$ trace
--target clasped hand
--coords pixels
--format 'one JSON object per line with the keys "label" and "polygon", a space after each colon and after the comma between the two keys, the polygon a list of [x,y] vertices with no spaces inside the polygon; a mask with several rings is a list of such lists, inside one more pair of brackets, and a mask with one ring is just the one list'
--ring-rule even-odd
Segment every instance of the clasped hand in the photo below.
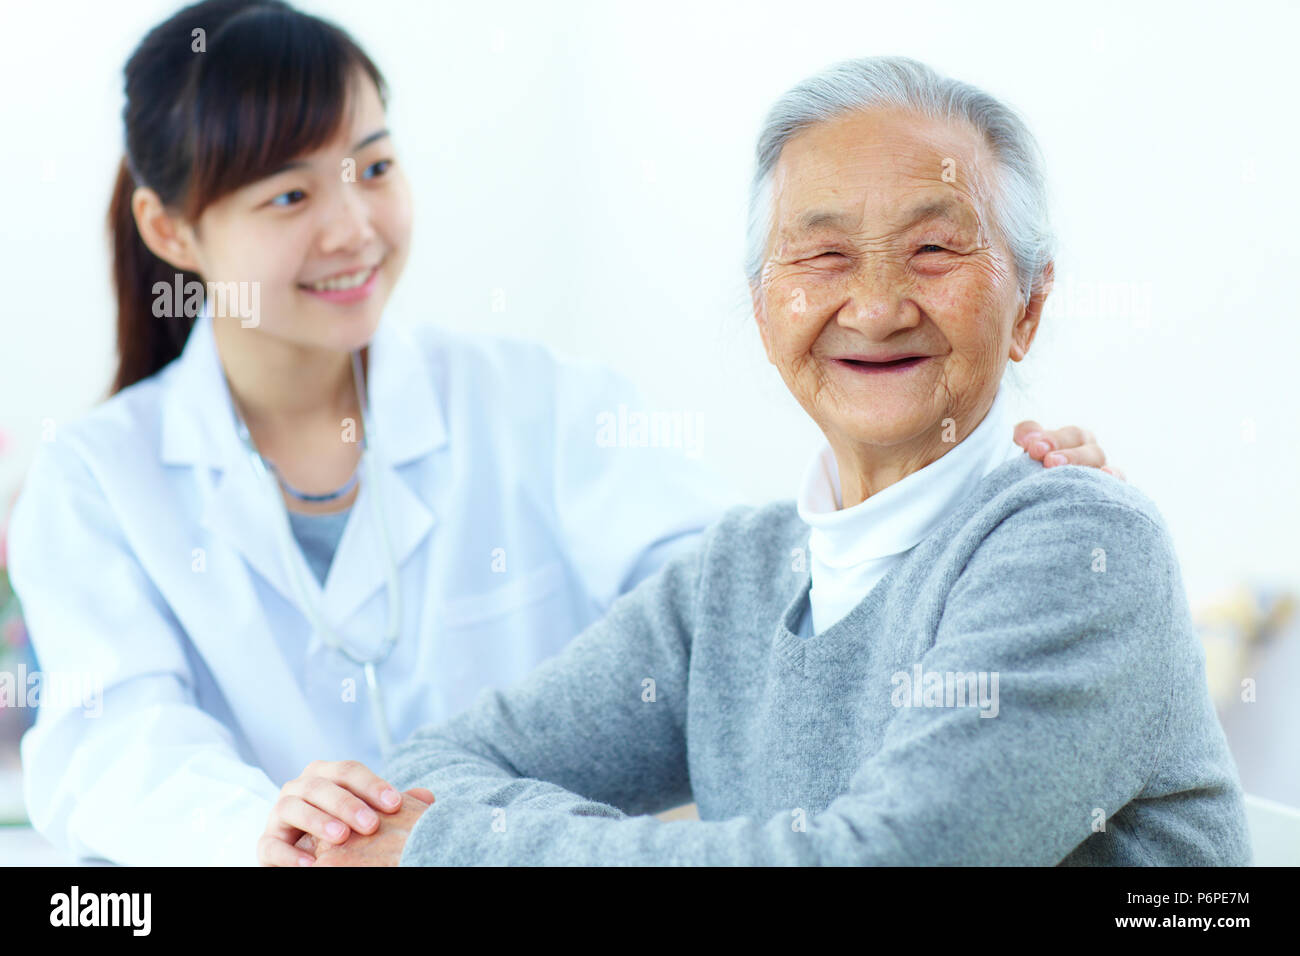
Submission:
{"label": "clasped hand", "polygon": [[358,761],[314,761],[299,776],[284,785],[257,846],[258,863],[265,866],[398,866],[409,834],[422,813],[434,802],[434,795],[425,788],[413,788],[401,794]]}

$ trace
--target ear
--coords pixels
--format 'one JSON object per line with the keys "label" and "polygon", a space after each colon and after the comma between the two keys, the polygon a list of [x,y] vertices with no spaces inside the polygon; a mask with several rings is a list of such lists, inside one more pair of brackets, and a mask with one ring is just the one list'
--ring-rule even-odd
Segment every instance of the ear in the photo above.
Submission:
{"label": "ear", "polygon": [[167,210],[155,191],[147,187],[139,187],[133,192],[131,206],[138,230],[146,246],[153,254],[178,270],[200,273],[199,264],[195,255],[195,246],[192,228]]}
{"label": "ear", "polygon": [[1054,263],[1050,260],[1042,270],[1039,289],[1032,293],[1021,317],[1012,329],[1012,341],[1009,356],[1014,361],[1019,362],[1026,356],[1038,329],[1046,299],[1050,293],[1054,282]]}

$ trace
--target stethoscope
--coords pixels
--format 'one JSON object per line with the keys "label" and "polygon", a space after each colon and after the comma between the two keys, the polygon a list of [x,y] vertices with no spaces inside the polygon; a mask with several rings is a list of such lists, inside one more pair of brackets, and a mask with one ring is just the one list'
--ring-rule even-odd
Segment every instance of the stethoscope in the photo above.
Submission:
{"label": "stethoscope", "polygon": [[[399,635],[401,620],[401,599],[398,575],[386,523],[371,447],[374,434],[369,412],[359,350],[351,354],[354,381],[363,423],[362,450],[359,468],[341,488],[324,494],[310,495],[292,488],[260,454],[253,443],[247,427],[231,396],[231,405],[240,439],[247,452],[254,471],[273,497],[281,547],[293,586],[301,607],[324,644],[363,670],[370,697],[373,719],[379,734],[381,753],[386,757],[393,751],[393,739],[383,704],[377,669],[390,655]],[[307,501],[330,501],[346,495],[356,483],[361,467],[365,470],[375,520],[380,530],[386,564],[389,609],[387,634],[377,654],[369,659],[359,658],[350,651],[331,627],[324,621],[316,604],[311,598],[302,573],[302,562],[296,559],[296,546],[281,492],[281,485],[293,497]]]}

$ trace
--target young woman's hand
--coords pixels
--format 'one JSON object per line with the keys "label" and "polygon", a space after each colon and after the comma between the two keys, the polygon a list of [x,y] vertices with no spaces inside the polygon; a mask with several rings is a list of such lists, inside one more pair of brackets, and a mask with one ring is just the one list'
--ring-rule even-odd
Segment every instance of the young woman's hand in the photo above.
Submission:
{"label": "young woman's hand", "polygon": [[[380,825],[376,811],[393,814],[403,805],[402,796],[390,785],[359,762],[347,760],[338,762],[314,761],[299,776],[284,785],[257,845],[258,863],[264,866],[311,866],[315,858],[297,847],[305,834],[318,844],[340,844],[345,842],[352,831],[371,835]],[[408,792],[430,804],[434,795],[426,789],[416,788]]]}
{"label": "young woman's hand", "polygon": [[1049,431],[1030,419],[1015,426],[1014,441],[1026,449],[1031,458],[1041,461],[1045,467],[1067,464],[1095,467],[1122,480],[1127,480],[1119,468],[1107,465],[1105,455],[1091,431],[1073,426],[1067,426],[1057,430]]}

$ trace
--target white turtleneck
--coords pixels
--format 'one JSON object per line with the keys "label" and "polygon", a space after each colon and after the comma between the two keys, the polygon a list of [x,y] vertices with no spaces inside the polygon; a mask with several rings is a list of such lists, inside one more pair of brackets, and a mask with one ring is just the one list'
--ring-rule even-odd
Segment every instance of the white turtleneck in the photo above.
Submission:
{"label": "white turtleneck", "polygon": [[801,636],[808,637],[825,631],[861,602],[886,572],[950,513],[989,472],[1025,451],[1013,441],[1005,390],[1000,387],[987,414],[968,437],[935,461],[850,508],[843,509],[837,463],[828,442],[817,453],[806,474],[797,503],[799,516],[810,526],[811,621],[806,611],[801,622]]}

